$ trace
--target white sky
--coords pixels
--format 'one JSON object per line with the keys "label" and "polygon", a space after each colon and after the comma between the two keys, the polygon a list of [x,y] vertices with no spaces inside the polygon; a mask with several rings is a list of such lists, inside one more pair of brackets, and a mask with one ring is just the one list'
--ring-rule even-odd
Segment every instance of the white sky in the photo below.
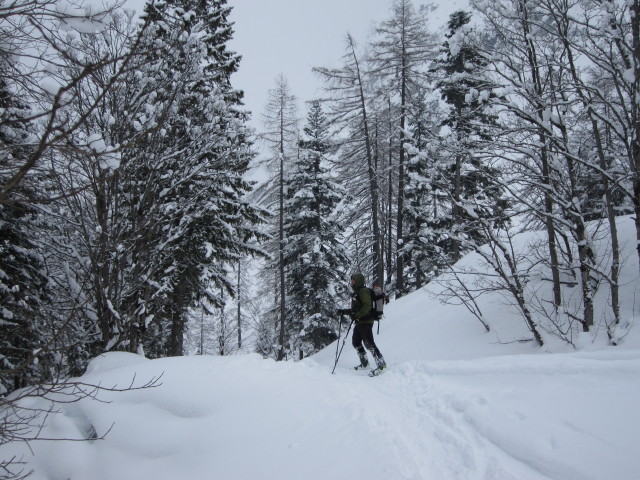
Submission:
{"label": "white sky", "polygon": [[232,79],[233,86],[245,91],[245,105],[253,113],[253,126],[259,129],[261,116],[267,101],[268,90],[275,87],[277,77],[282,73],[288,80],[291,92],[299,99],[300,116],[306,116],[302,102],[310,100],[319,94],[320,81],[311,70],[314,66],[339,66],[344,49],[346,32],[350,33],[363,46],[374,23],[379,23],[389,16],[392,0],[229,0],[228,4],[233,7],[230,19],[234,22],[234,38],[230,45],[231,50],[243,55],[239,70]]}
{"label": "white sky", "polygon": [[[275,87],[277,77],[282,73],[288,80],[291,92],[299,99],[299,117],[306,118],[305,102],[319,96],[322,83],[311,70],[314,66],[339,67],[345,47],[345,35],[350,32],[360,46],[364,46],[374,26],[391,17],[392,0],[228,0],[228,5],[233,8],[230,18],[234,25],[234,40],[229,44],[230,49],[242,55],[239,71],[231,78],[233,86],[245,92],[245,105],[252,113],[252,125],[259,130],[261,126],[261,116],[266,105],[268,90]],[[437,30],[454,10],[468,7],[468,0],[436,0],[434,4],[442,4],[435,13],[432,30]],[[414,7],[427,2],[414,0]]]}
{"label": "white sky", "polygon": [[[230,19],[234,24],[234,36],[228,47],[242,56],[239,70],[232,78],[233,87],[244,91],[246,108],[253,113],[251,125],[258,130],[262,128],[261,117],[267,102],[268,90],[275,87],[277,77],[282,74],[287,78],[291,91],[299,100],[299,118],[306,118],[306,107],[303,103],[321,95],[321,80],[311,71],[314,66],[340,67],[345,49],[345,36],[349,32],[361,47],[365,46],[374,27],[391,17],[393,0],[228,0],[228,4],[232,9]],[[451,12],[462,8],[468,10],[469,0],[431,0],[439,8],[432,15],[431,29],[437,32],[446,22]],[[141,12],[146,0],[127,0],[127,6]],[[415,8],[429,2],[421,0],[412,0]]]}

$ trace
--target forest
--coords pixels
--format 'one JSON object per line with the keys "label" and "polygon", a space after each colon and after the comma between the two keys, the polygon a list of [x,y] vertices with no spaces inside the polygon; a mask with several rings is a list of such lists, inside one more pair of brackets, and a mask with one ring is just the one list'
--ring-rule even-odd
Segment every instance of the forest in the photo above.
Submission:
{"label": "forest", "polygon": [[[622,263],[615,218],[633,213],[640,242],[640,0],[471,0],[469,10],[452,14],[443,35],[429,24],[432,7],[407,0],[394,0],[370,43],[361,46],[349,35],[336,65],[313,68],[326,87],[322,98],[308,99],[308,110],[300,116],[286,75],[276,79],[265,112],[246,112],[242,93],[231,85],[243,53],[229,50],[233,29],[227,0],[150,0],[139,17],[122,5],[99,9],[53,0],[10,0],[0,6],[0,395],[44,382],[52,386],[84,371],[91,358],[108,351],[128,351],[149,357],[254,352],[277,360],[300,359],[315,353],[338,339],[338,310],[349,302],[348,275],[359,270],[393,300],[424,287],[441,274],[449,275],[443,301],[463,303],[489,331],[492,325],[475,303],[484,292],[501,291],[511,300],[538,346],[551,334],[572,345],[577,332],[602,331],[615,346],[631,325],[620,313],[619,274]],[[510,242],[519,232],[543,231],[542,240],[522,252]],[[486,269],[472,273],[455,262],[471,251],[481,256]],[[262,132],[248,127],[249,113],[264,115]],[[527,284],[540,271],[548,288],[530,291]],[[247,181],[247,173],[258,167],[267,172],[264,182]],[[258,148],[267,148],[270,157],[257,164]],[[596,290],[609,290],[602,304],[595,300]]]}

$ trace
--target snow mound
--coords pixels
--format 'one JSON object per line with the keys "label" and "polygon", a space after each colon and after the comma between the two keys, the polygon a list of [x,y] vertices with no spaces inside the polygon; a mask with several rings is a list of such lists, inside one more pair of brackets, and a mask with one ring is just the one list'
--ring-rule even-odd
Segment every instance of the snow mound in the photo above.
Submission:
{"label": "snow mound", "polygon": [[[41,437],[81,441],[44,441],[2,444],[2,458],[22,459],[34,472],[30,479],[135,480],[216,479],[345,480],[636,480],[640,471],[640,456],[636,454],[640,436],[640,336],[636,325],[617,348],[607,344],[605,332],[586,333],[576,340],[577,349],[547,337],[544,348],[520,340],[529,336],[524,323],[500,295],[483,296],[481,308],[493,327],[489,332],[461,305],[441,304],[431,291],[422,290],[388,304],[376,340],[390,367],[375,379],[351,368],[359,361],[343,330],[343,338],[316,355],[301,362],[274,362],[254,354],[225,357],[185,357],[148,360],[132,354],[108,353],[93,360],[79,383],[104,386],[96,395],[69,404],[32,397],[24,399],[24,408],[43,411]],[[627,290],[622,299],[626,319],[633,326],[640,296],[631,294],[638,286],[638,265],[635,260],[626,262],[621,283]],[[627,217],[625,227],[628,249],[636,246],[632,221]],[[335,375],[331,375],[338,350],[345,344]],[[625,258],[635,259],[633,249]]]}
{"label": "snow mound", "polygon": [[142,356],[131,353],[123,352],[109,352],[100,355],[90,361],[86,371],[87,374],[93,374],[126,367],[131,367],[148,360]]}

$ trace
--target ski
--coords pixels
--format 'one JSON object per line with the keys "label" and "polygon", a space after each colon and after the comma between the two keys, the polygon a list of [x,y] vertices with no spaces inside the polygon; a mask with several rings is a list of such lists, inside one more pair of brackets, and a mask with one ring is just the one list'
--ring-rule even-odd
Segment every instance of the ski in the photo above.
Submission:
{"label": "ski", "polygon": [[384,367],[380,368],[376,368],[370,371],[368,375],[371,377],[374,377],[379,375],[384,372],[387,368],[385,365]]}

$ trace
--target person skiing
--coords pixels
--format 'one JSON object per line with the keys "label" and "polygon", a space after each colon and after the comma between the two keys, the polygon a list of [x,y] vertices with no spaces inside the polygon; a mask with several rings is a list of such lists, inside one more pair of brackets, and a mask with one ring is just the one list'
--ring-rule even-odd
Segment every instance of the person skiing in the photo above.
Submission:
{"label": "person skiing", "polygon": [[372,313],[372,298],[369,290],[365,285],[365,280],[363,274],[359,273],[354,273],[351,277],[351,286],[353,290],[351,308],[350,312],[354,321],[354,329],[352,339],[352,344],[357,351],[360,361],[360,365],[355,367],[357,369],[367,367],[369,363],[367,358],[366,349],[374,356],[377,367],[373,372],[378,373],[387,367],[382,355],[375,343],[373,335],[373,327],[374,321]]}

